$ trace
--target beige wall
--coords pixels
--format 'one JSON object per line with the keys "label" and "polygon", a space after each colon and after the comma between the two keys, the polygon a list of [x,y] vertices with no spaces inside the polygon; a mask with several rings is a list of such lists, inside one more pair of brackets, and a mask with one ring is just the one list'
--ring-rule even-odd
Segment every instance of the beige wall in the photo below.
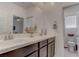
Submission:
{"label": "beige wall", "polygon": [[[2,26],[3,30],[3,32],[10,32],[12,30],[13,22],[13,15],[19,16],[24,18],[27,17],[27,13],[28,14],[26,10],[27,9],[24,9],[21,7],[11,3],[9,3],[3,2],[5,3],[0,3],[0,23],[2,21],[3,22]],[[0,32],[1,32],[1,31],[0,30]]]}
{"label": "beige wall", "polygon": [[55,12],[55,18],[57,21],[58,28],[57,33],[56,46],[56,56],[60,56],[58,57],[64,56],[64,20],[63,9],[62,8],[58,6],[59,7],[55,10],[56,14]]}

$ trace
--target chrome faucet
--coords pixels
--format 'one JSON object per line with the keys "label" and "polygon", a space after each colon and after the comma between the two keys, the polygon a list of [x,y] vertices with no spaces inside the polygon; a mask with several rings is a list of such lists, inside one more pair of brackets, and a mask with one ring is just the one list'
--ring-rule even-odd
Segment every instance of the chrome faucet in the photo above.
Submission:
{"label": "chrome faucet", "polygon": [[40,36],[47,35],[47,29],[43,30],[42,28],[41,31],[40,35],[42,35]]}
{"label": "chrome faucet", "polygon": [[40,34],[42,37],[43,33],[43,29],[41,29],[41,32]]}
{"label": "chrome faucet", "polygon": [[44,30],[44,35],[47,35],[47,29]]}
{"label": "chrome faucet", "polygon": [[4,40],[9,40],[13,39],[13,34],[10,32],[9,34],[5,35]]}
{"label": "chrome faucet", "polygon": [[13,39],[13,34],[10,32],[8,36],[9,41],[10,40]]}

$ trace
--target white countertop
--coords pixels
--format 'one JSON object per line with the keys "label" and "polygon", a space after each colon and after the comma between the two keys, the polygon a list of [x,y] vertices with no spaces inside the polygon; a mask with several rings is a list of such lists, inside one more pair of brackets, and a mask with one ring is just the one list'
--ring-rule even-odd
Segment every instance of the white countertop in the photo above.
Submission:
{"label": "white countertop", "polygon": [[22,47],[27,46],[31,44],[33,44],[47,39],[53,37],[57,35],[54,33],[50,33],[52,34],[42,35],[44,36],[37,35],[33,37],[32,38],[28,36],[20,38],[16,38],[9,40],[0,41],[0,54],[8,52]]}

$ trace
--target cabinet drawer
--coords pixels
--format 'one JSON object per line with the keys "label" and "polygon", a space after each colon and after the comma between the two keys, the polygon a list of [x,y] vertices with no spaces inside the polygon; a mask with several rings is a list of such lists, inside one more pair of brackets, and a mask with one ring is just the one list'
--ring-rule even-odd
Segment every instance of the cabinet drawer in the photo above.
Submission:
{"label": "cabinet drawer", "polygon": [[25,50],[23,50],[24,56],[25,56],[31,53],[36,50],[38,50],[38,44],[36,43],[37,44],[30,45],[26,47],[22,48]]}
{"label": "cabinet drawer", "polygon": [[43,40],[45,41],[41,41],[40,44],[40,48],[46,45],[47,45],[47,40]]}
{"label": "cabinet drawer", "polygon": [[52,43],[48,45],[48,57],[54,57],[55,53],[55,45]]}
{"label": "cabinet drawer", "polygon": [[48,39],[48,43],[53,42],[51,41],[55,41],[55,37],[50,38]]}
{"label": "cabinet drawer", "polygon": [[46,46],[42,48],[40,50],[40,57],[47,57],[47,46]]}
{"label": "cabinet drawer", "polygon": [[7,57],[24,57],[25,56],[38,49],[38,44],[36,44],[38,43],[34,44],[21,48],[8,52],[0,55],[0,56]]}
{"label": "cabinet drawer", "polygon": [[38,51],[37,51],[33,53],[26,57],[38,57]]}

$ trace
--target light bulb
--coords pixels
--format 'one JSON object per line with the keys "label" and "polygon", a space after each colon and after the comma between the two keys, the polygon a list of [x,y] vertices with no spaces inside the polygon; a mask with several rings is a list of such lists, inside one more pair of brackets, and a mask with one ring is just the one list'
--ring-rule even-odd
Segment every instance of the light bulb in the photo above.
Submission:
{"label": "light bulb", "polygon": [[20,21],[20,19],[17,19],[17,21]]}

